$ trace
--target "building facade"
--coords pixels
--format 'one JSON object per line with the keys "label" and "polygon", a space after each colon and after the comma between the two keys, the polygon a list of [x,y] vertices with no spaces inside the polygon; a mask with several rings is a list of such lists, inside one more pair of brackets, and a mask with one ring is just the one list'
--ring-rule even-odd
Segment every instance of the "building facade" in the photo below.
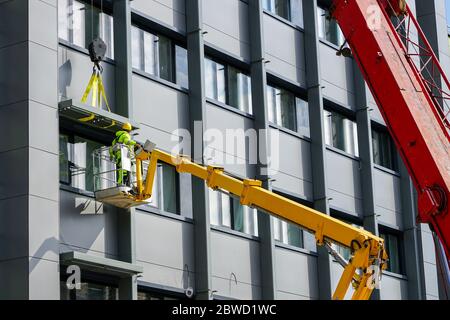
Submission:
{"label": "building facade", "polygon": [[[416,200],[413,185],[388,133],[386,126],[353,58],[335,55],[344,39],[336,23],[327,18],[330,1],[302,0],[0,0],[0,125],[5,139],[0,140],[0,162],[4,171],[0,178],[0,299],[176,299],[190,297],[197,299],[330,299],[343,268],[322,249],[316,247],[314,236],[302,229],[240,205],[238,200],[206,188],[204,182],[176,172],[171,166],[158,166],[153,198],[150,204],[126,211],[94,201],[96,185],[94,151],[111,144],[114,137],[108,124],[129,120],[138,129],[137,141],[151,140],[164,150],[178,149],[200,163],[220,165],[237,177],[261,179],[268,189],[385,238],[390,257],[388,269],[384,273],[380,289],[374,292],[374,299],[443,299],[432,234],[426,225],[416,225]],[[78,121],[91,112],[80,102],[93,70],[87,48],[93,39],[101,37],[108,46],[102,75],[109,108],[105,104],[100,117],[105,124],[88,125]],[[446,70],[450,71],[450,56],[444,0],[409,0],[411,6]],[[72,291],[67,287],[80,275],[81,286]],[[350,256],[347,248],[335,247],[345,257]]]}

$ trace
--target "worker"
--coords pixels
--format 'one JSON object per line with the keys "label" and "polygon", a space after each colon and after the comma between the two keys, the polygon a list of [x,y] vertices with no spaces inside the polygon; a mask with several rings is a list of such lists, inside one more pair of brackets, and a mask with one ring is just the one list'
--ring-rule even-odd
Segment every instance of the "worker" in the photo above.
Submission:
{"label": "worker", "polygon": [[124,184],[130,187],[131,185],[130,173],[126,170],[122,169],[122,164],[121,151],[120,147],[114,150],[115,145],[124,145],[129,148],[130,152],[134,152],[134,148],[137,142],[133,140],[130,134],[132,130],[132,126],[130,123],[126,123],[122,126],[122,130],[117,131],[114,139],[110,148],[110,155],[111,159],[115,161],[116,165],[116,169],[118,174],[117,181],[118,185]]}

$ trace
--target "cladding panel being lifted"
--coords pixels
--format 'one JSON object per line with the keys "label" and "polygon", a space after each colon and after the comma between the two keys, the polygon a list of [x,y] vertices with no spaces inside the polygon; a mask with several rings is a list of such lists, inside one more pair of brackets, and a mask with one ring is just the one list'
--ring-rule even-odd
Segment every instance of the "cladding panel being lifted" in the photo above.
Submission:
{"label": "cladding panel being lifted", "polygon": [[129,122],[132,126],[133,130],[139,129],[137,123],[128,119],[127,118],[102,109],[93,107],[88,105],[76,102],[72,100],[67,100],[59,103],[59,111],[60,117],[79,124],[84,125],[107,132],[114,133],[122,129],[123,124]]}

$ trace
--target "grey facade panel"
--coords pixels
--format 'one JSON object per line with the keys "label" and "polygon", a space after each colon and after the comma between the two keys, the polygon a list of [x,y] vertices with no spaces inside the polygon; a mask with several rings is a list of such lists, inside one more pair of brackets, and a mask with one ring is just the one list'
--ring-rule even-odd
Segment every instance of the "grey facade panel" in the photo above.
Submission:
{"label": "grey facade panel", "polygon": [[374,173],[374,185],[375,197],[376,213],[379,214],[379,221],[388,225],[399,229],[403,229],[403,222],[401,214],[402,210],[400,182],[400,177],[383,171],[379,169],[375,168]]}
{"label": "grey facade panel", "polygon": [[[138,75],[133,75],[133,113],[131,118],[135,119],[142,124],[169,134],[181,135],[178,130],[184,129],[187,130],[189,125],[189,118],[188,99],[187,94],[178,90],[167,87]],[[144,140],[153,138],[150,136],[146,136],[140,134],[139,139]]]}
{"label": "grey facade panel", "polygon": [[61,191],[60,210],[60,230],[61,252],[74,251],[74,250],[86,253],[94,254],[109,258],[118,258],[118,237],[117,239],[118,222],[116,210],[112,207],[98,203],[94,199],[72,193],[65,191]]}
{"label": "grey facade panel", "polygon": [[319,299],[318,284],[318,277],[321,277],[317,270],[317,257],[310,255],[293,251],[278,247],[276,250],[276,273],[278,289],[278,298],[283,299],[284,296],[289,299]]}
{"label": "grey facade panel", "polygon": [[186,31],[185,14],[185,1],[181,0],[135,0],[131,2],[131,8],[140,12],[152,18],[160,21],[167,25],[171,26],[182,31]]}
{"label": "grey facade panel", "polygon": [[345,58],[336,55],[336,48],[321,42],[319,46],[320,50],[322,77],[323,93],[324,97],[335,101],[345,107],[355,110],[355,94],[353,76],[353,62],[351,58]]}
{"label": "grey facade panel", "polygon": [[[28,246],[29,245],[27,232],[24,228],[19,229],[15,226],[22,225],[26,225],[28,220],[29,197],[26,195],[23,196],[0,200],[0,221],[2,222],[0,225],[0,235],[4,240],[0,242],[0,261],[6,261],[28,256]],[[6,264],[2,267],[6,268],[9,264]],[[0,293],[3,291],[0,288]]]}
{"label": "grey facade panel", "polygon": [[433,237],[429,228],[428,225],[422,224],[420,226],[420,235],[422,247],[422,255],[423,259],[421,262],[423,270],[423,282],[424,290],[426,298],[430,300],[439,299],[439,289],[438,276],[436,262],[435,248],[434,244]]}
{"label": "grey facade panel", "polygon": [[28,274],[27,257],[23,258],[17,259],[12,260],[0,261],[0,299],[5,300],[24,300],[28,299],[28,294],[29,290],[28,285],[28,276],[23,276],[24,274]]}
{"label": "grey facade panel", "polygon": [[304,37],[302,31],[282,22],[267,14],[264,14],[264,37],[266,60],[271,62],[266,64],[267,71],[283,76],[293,82],[298,84],[302,87],[306,87],[305,63],[304,44]]}
{"label": "grey facade panel", "polygon": [[312,201],[312,185],[311,162],[311,157],[310,142],[280,131],[276,129],[270,129],[273,134],[277,131],[275,135],[278,138],[270,143],[270,152],[269,157],[271,173],[273,180],[273,187],[281,190],[285,190],[297,195],[298,197]]}
{"label": "grey facade panel", "polygon": [[[207,103],[206,110],[207,110],[206,117],[207,129],[205,137],[205,160],[210,164],[219,165],[223,165],[227,171],[242,177],[254,177],[254,166],[257,160],[257,142],[252,120],[241,115],[217,106]],[[242,144],[241,137],[246,137],[246,143]]]}
{"label": "grey facade panel", "polygon": [[188,275],[189,277],[189,286],[194,287],[195,282],[194,277],[195,270],[193,244],[194,239],[193,224],[168,218],[137,210],[136,213],[136,254],[137,264],[144,266],[144,273],[140,280],[151,283],[169,286],[177,288],[186,289],[188,285]]}
{"label": "grey facade panel", "polygon": [[217,290],[216,294],[222,296],[240,299],[259,299],[261,295],[261,275],[259,259],[259,242],[238,237],[213,230],[211,234],[212,275],[213,279],[213,289]]}
{"label": "grey facade panel", "polygon": [[358,161],[349,157],[340,154],[334,151],[327,150],[326,154],[328,167],[327,175],[330,200],[330,206],[335,209],[339,209],[352,215],[362,217],[362,199],[359,163]]}
{"label": "grey facade panel", "polygon": [[[208,32],[204,36],[205,42],[228,52],[247,61],[250,61],[250,51],[248,17],[248,4],[240,0],[209,0],[203,1],[204,23],[204,32]],[[223,16],[229,17],[226,19],[222,19]]]}
{"label": "grey facade panel", "polygon": [[381,299],[386,300],[408,300],[408,290],[407,288],[408,284],[407,280],[398,278],[384,274],[382,280],[380,294]]}
{"label": "grey facade panel", "polygon": [[43,259],[30,258],[29,263],[29,284],[28,299],[33,300],[60,300],[60,275],[59,262],[50,261]]}
{"label": "grey facade panel", "polygon": [[11,61],[21,61],[25,63],[14,64],[14,68],[4,68],[0,75],[0,82],[4,84],[0,88],[0,106],[11,104],[27,100],[29,87],[27,81],[24,81],[24,75],[28,73],[28,42],[20,42],[0,49],[0,60],[4,66],[11,65]]}

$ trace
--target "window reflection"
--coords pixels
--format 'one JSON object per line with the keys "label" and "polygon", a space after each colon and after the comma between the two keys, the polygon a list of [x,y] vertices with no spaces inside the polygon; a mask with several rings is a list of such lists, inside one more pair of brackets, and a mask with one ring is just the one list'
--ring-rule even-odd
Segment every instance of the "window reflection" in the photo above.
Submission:
{"label": "window reflection", "polygon": [[100,9],[76,0],[60,0],[58,6],[58,26],[59,38],[69,42],[73,44],[87,49],[92,40],[101,37],[107,45],[107,49],[106,56],[114,60],[114,45],[113,20],[111,16],[101,11]]}

